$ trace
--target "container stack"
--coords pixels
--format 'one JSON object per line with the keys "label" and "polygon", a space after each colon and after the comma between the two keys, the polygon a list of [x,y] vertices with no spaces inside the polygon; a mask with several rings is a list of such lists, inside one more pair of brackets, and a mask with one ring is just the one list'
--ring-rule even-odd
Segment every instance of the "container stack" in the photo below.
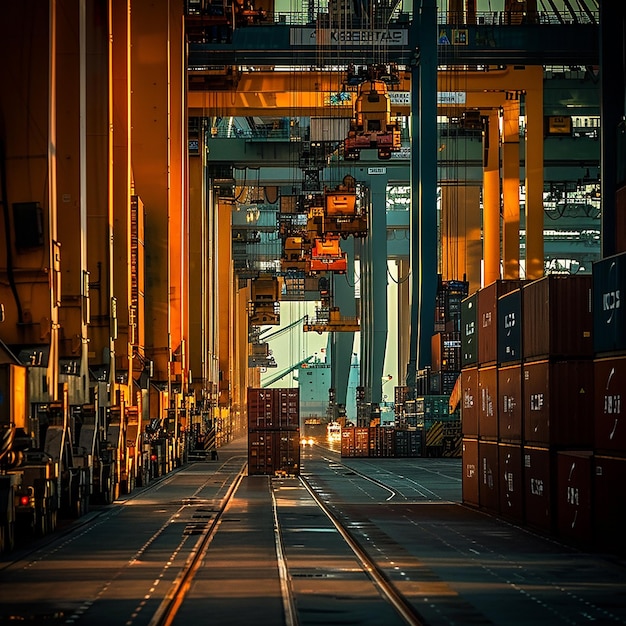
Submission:
{"label": "container stack", "polygon": [[623,530],[626,518],[626,498],[623,493],[626,482],[626,412],[623,406],[623,396],[626,389],[626,313],[621,298],[626,292],[626,254],[622,253],[602,260],[593,264],[593,297],[595,400],[594,453],[592,476],[592,522],[597,542],[602,549],[614,550],[626,555],[626,535]]}
{"label": "container stack", "polygon": [[498,280],[464,299],[461,308],[461,396],[460,400],[463,441],[463,498],[466,503],[495,512],[500,512],[499,430],[498,425],[498,303],[500,297],[521,287],[521,281]]}
{"label": "container stack", "polygon": [[594,404],[591,293],[591,276],[548,276],[522,285],[519,281],[499,281],[474,294],[463,302],[462,339],[461,407],[464,439],[463,466],[463,498],[466,503],[497,513],[546,532],[579,542],[591,540],[591,476],[593,440],[593,408]]}
{"label": "container stack", "polygon": [[592,285],[591,276],[549,276],[526,285],[522,291],[523,322],[522,327],[523,471],[525,523],[566,538],[585,542],[590,540],[590,501],[581,498],[589,489],[593,437],[593,356],[591,294]]}
{"label": "container stack", "polygon": [[422,456],[422,431],[414,428],[397,428],[379,425],[366,427],[343,427],[341,434],[341,457],[350,458],[415,457]]}
{"label": "container stack", "polygon": [[248,414],[248,475],[297,475],[300,471],[299,389],[286,388],[266,389],[262,388],[248,388],[247,396]]}

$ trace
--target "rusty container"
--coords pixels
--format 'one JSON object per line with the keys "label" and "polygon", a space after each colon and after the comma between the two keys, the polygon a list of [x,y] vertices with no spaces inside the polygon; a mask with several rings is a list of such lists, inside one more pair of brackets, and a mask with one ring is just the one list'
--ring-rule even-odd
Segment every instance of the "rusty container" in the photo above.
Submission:
{"label": "rusty container", "polygon": [[499,497],[500,501],[500,513],[504,516],[517,522],[523,522],[524,516],[524,492],[522,450],[521,444],[498,443],[498,452],[500,475],[500,481],[499,485],[500,489]]}
{"label": "rusty container", "polygon": [[556,508],[557,514],[557,531],[559,536],[574,541],[582,546],[587,547],[592,539],[592,451],[563,451],[557,453]]}
{"label": "rusty container", "polygon": [[500,481],[498,443],[494,441],[485,441],[479,440],[478,446],[479,458],[479,504],[480,508],[497,513],[500,511],[500,489],[499,485]]}
{"label": "rusty container", "polygon": [[359,427],[355,427],[354,452],[355,450],[354,457],[369,457],[370,450],[369,445],[370,427]]}
{"label": "rusty container", "polygon": [[480,439],[488,439],[495,440],[498,436],[498,418],[497,413],[498,391],[497,386],[498,380],[497,367],[495,365],[478,369],[478,431]]}
{"label": "rusty container", "polygon": [[458,371],[461,367],[461,345],[460,332],[440,332],[434,334],[431,339],[432,366],[432,370],[440,372]]}
{"label": "rusty container", "polygon": [[553,486],[554,475],[553,464],[553,454],[548,447],[535,447],[523,446],[524,499],[524,521],[529,525],[547,532],[552,532],[554,523]]}
{"label": "rusty container", "polygon": [[288,388],[275,388],[271,389],[257,388],[247,388],[248,429],[295,429],[299,428],[300,415],[299,410],[299,390]]}
{"label": "rusty container", "polygon": [[626,351],[626,305],[623,300],[626,296],[626,252],[599,260],[593,264],[593,305],[594,351],[598,354]]}
{"label": "rusty container", "polygon": [[381,426],[369,426],[369,457],[391,457],[395,456],[395,444],[394,429],[389,427]]}
{"label": "rusty container", "polygon": [[593,340],[592,336],[593,322],[591,303],[592,277],[587,275],[573,276],[551,275],[526,284],[523,288],[523,315],[522,350],[525,359],[537,360],[545,358],[559,359],[570,358],[590,358],[593,354]]}
{"label": "rusty container", "polygon": [[478,363],[484,365],[497,362],[498,354],[498,301],[501,296],[520,287],[523,282],[518,280],[497,280],[478,291],[477,304],[478,312],[477,316],[478,328]]}
{"label": "rusty container", "polygon": [[462,431],[464,436],[473,437],[478,437],[479,392],[478,383],[478,368],[474,367],[462,370],[461,375],[461,398],[460,403],[461,409]]}
{"label": "rusty container", "polygon": [[341,432],[341,456],[346,458],[355,457],[355,427],[342,427]]}
{"label": "rusty container", "polygon": [[594,458],[592,519],[595,544],[604,551],[626,557],[626,534],[624,530],[626,526],[626,498],[624,498],[624,485],[626,485],[626,457],[596,455]]}
{"label": "rusty container", "polygon": [[478,440],[464,437],[462,445],[462,499],[464,504],[479,507],[479,471],[478,448]]}
{"label": "rusty container", "polygon": [[522,439],[523,398],[522,393],[522,365],[517,365],[498,368],[498,432],[499,440],[508,442],[521,443]]}
{"label": "rusty container", "polygon": [[477,296],[478,292],[475,293],[462,300],[461,305],[461,367],[465,367],[478,364],[478,323]]}
{"label": "rusty container", "polygon": [[589,449],[593,448],[594,426],[593,413],[594,407],[593,360],[557,361],[544,361],[524,363],[522,387],[524,443],[532,445],[549,445],[564,449],[568,448]]}
{"label": "rusty container", "polygon": [[257,430],[248,432],[248,475],[270,475],[283,474],[297,475],[300,471],[300,435],[299,430]]}
{"label": "rusty container", "polygon": [[498,300],[498,307],[497,311],[498,319],[498,334],[497,338],[498,346],[498,363],[503,364],[519,362],[522,358],[522,289],[518,288],[502,296]]}
{"label": "rusty container", "polygon": [[626,407],[624,403],[626,399],[626,355],[595,360],[594,365],[595,391],[594,429],[594,447],[596,451],[611,454],[615,453],[626,454]]}
{"label": "rusty container", "polygon": [[299,389],[295,388],[273,388],[274,396],[275,410],[280,428],[292,428],[299,427],[300,414],[299,395]]}

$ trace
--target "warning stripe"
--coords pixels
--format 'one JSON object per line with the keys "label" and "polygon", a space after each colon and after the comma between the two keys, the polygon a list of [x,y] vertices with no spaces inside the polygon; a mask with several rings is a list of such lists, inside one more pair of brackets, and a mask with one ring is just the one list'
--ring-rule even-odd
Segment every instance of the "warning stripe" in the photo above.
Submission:
{"label": "warning stripe", "polygon": [[434,422],[426,434],[426,447],[442,446],[443,442],[443,430],[444,430],[442,422]]}

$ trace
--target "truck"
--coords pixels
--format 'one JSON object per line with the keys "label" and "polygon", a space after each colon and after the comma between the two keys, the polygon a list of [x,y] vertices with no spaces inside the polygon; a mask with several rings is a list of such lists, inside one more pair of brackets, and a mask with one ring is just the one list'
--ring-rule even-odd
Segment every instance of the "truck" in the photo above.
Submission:
{"label": "truck", "polygon": [[55,444],[60,451],[65,447],[63,427],[40,424],[37,416],[31,418],[29,402],[27,366],[3,362],[0,366],[0,554],[12,550],[17,539],[32,536],[42,536],[55,530],[61,501],[61,464],[44,448],[38,447],[42,428],[46,429],[46,441],[51,452]]}

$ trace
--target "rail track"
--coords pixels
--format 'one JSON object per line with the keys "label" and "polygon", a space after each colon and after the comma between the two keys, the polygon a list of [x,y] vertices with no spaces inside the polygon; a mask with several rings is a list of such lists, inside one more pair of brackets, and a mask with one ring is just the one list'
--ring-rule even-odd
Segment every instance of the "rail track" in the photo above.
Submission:
{"label": "rail track", "polygon": [[[399,588],[387,575],[368,551],[367,546],[360,542],[336,513],[321,498],[304,476],[268,479],[271,500],[276,562],[280,584],[283,623],[287,626],[298,626],[314,622],[310,605],[312,596],[316,593],[310,584],[311,579],[318,582],[341,578],[348,569],[352,578],[359,577],[358,598],[353,597],[355,592],[348,590],[351,602],[338,601],[341,606],[341,621],[363,623],[361,600],[373,615],[384,615],[385,624],[407,624],[411,626],[422,626],[426,623]],[[179,615],[193,588],[196,575],[211,562],[211,545],[235,499],[244,477],[243,470],[237,476],[224,496],[212,520],[205,528],[186,564],[152,618],[148,626],[170,626],[188,621]],[[303,572],[303,554],[312,550],[316,552],[314,574]],[[301,539],[296,545],[291,538],[295,534],[313,536],[313,543],[307,547]],[[388,494],[394,492],[380,482],[363,475],[363,479],[375,483]],[[355,614],[350,618],[346,605],[354,604]],[[397,619],[389,621],[389,606],[393,609]],[[309,527],[312,516],[315,520],[315,529]],[[332,593],[337,597],[342,594],[338,589]],[[325,619],[332,610],[326,609]],[[377,616],[373,623],[380,623]]]}
{"label": "rail track", "polygon": [[207,623],[255,626],[338,626],[463,625],[585,624],[592,619],[604,623],[626,624],[626,611],[622,602],[624,565],[593,554],[585,554],[458,504],[458,466],[450,461],[349,461],[316,446],[306,452],[301,477],[247,476],[244,446],[219,454],[223,461],[201,460],[183,466],[162,480],[88,516],[73,527],[0,565],[0,625],[24,621],[52,626],[176,626]]}

